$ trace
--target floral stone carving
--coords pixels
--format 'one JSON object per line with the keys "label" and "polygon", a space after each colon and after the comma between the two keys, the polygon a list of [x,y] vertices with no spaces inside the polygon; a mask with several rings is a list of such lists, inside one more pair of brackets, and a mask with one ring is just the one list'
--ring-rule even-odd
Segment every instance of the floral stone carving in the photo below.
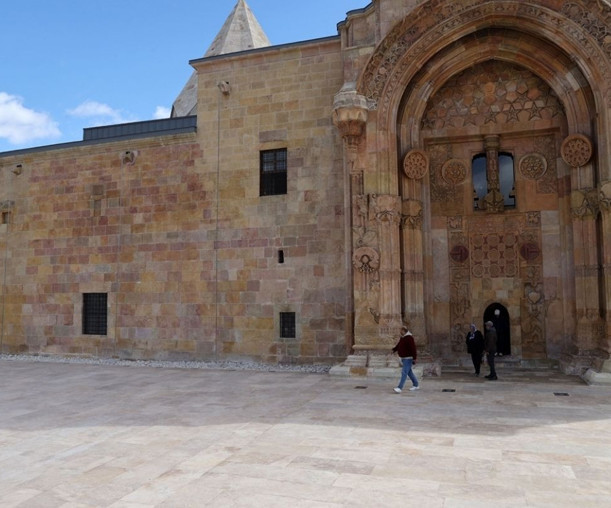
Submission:
{"label": "floral stone carving", "polygon": [[561,148],[561,155],[564,161],[572,167],[575,168],[582,167],[590,161],[593,151],[592,143],[588,137],[580,134],[574,134],[567,137],[563,142]]}

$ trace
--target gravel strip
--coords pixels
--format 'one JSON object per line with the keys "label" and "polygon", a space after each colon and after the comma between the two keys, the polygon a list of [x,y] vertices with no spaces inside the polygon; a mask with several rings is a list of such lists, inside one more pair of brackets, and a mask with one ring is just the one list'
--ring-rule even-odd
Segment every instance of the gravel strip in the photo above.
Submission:
{"label": "gravel strip", "polygon": [[181,369],[204,369],[240,371],[241,370],[271,372],[294,372],[320,374],[327,374],[332,366],[329,365],[310,364],[306,365],[278,364],[268,364],[252,361],[169,361],[147,360],[126,360],[107,358],[94,358],[72,357],[49,355],[22,355],[0,354],[0,360],[32,362],[61,363],[111,366],[168,368]]}

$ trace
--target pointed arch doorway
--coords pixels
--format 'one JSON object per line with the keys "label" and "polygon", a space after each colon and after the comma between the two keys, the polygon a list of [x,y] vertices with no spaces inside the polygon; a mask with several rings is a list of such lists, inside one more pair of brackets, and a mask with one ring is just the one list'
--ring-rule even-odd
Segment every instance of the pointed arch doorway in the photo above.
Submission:
{"label": "pointed arch doorway", "polygon": [[[489,321],[493,322],[495,328],[497,333],[497,353],[500,355],[507,356],[511,355],[511,330],[509,313],[506,307],[499,303],[495,302],[487,307],[484,313],[483,324]],[[485,330],[485,325],[481,328]]]}

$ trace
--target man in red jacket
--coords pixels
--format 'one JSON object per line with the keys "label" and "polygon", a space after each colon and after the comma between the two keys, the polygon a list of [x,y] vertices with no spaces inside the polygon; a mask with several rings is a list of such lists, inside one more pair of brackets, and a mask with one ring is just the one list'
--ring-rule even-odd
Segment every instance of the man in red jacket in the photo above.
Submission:
{"label": "man in red jacket", "polygon": [[402,366],[401,378],[398,386],[394,390],[395,393],[401,393],[407,377],[409,377],[413,384],[409,391],[414,391],[419,389],[419,383],[412,369],[412,365],[415,364],[417,357],[417,352],[415,342],[413,336],[406,326],[401,327],[401,335],[398,343],[392,350],[393,352],[397,352],[401,360]]}

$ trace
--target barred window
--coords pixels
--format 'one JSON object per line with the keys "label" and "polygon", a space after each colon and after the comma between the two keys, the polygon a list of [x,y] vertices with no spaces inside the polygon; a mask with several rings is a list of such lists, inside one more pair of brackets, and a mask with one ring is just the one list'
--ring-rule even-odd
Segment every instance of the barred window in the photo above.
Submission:
{"label": "barred window", "polygon": [[107,335],[107,293],[83,293],[82,327],[84,335]]}
{"label": "barred window", "polygon": [[283,149],[265,150],[260,152],[260,196],[287,194],[287,151],[284,147]]}
{"label": "barred window", "polygon": [[294,312],[280,312],[280,338],[296,338],[296,316]]}

